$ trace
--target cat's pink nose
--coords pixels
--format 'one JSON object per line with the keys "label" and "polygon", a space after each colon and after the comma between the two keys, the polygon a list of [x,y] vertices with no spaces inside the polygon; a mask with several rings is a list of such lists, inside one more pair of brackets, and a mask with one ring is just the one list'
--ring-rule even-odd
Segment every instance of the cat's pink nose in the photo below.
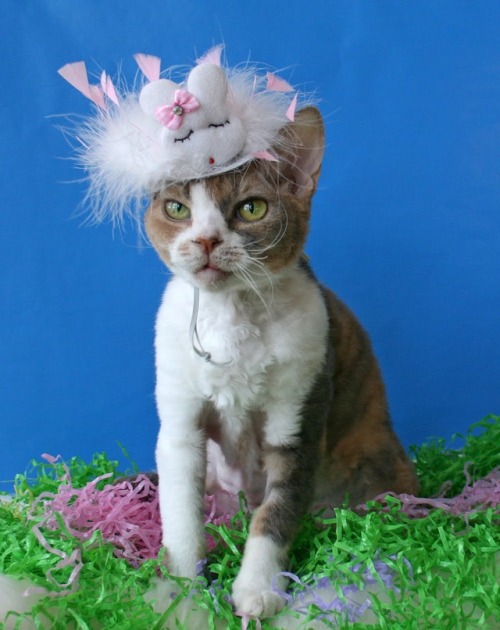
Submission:
{"label": "cat's pink nose", "polygon": [[215,237],[210,237],[206,238],[202,237],[196,239],[194,242],[200,245],[204,250],[207,255],[209,255],[217,245],[221,242],[219,238],[214,236]]}

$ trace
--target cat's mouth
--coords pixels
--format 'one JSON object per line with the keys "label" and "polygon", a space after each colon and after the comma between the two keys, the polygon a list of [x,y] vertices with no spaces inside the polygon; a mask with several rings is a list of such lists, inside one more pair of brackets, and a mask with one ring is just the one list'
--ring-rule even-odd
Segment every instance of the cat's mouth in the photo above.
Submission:
{"label": "cat's mouth", "polygon": [[205,265],[196,272],[196,277],[205,283],[210,284],[218,283],[226,279],[230,274],[230,273],[221,269],[212,263],[208,263]]}

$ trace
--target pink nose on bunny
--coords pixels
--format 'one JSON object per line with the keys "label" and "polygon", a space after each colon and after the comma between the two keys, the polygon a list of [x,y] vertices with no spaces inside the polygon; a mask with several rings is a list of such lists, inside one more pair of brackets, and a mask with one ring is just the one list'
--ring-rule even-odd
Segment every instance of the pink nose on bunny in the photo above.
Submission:
{"label": "pink nose on bunny", "polygon": [[215,163],[215,159],[211,156],[210,156],[208,161],[210,165],[213,165]]}

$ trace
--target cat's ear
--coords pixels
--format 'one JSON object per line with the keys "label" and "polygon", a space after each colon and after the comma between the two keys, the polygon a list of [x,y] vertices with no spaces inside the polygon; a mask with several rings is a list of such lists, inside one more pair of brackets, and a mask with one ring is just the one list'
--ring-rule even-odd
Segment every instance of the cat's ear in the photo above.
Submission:
{"label": "cat's ear", "polygon": [[323,121],[320,113],[317,108],[310,106],[297,111],[295,115],[295,120],[284,127],[281,133],[282,146],[279,152],[284,163],[284,175],[295,184],[297,196],[311,196],[315,191],[321,168],[325,145],[325,134]]}

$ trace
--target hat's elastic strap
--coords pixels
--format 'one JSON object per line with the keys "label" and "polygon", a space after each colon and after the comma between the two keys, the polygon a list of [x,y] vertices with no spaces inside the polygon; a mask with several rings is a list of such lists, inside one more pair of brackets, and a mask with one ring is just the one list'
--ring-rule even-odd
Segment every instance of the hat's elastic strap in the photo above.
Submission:
{"label": "hat's elastic strap", "polygon": [[203,358],[206,362],[216,366],[224,366],[229,364],[231,362],[224,362],[222,363],[212,360],[210,352],[205,351],[200,340],[197,328],[197,321],[199,310],[199,289],[194,286],[194,296],[193,307],[189,331],[189,336],[192,347],[195,352],[199,357]]}

